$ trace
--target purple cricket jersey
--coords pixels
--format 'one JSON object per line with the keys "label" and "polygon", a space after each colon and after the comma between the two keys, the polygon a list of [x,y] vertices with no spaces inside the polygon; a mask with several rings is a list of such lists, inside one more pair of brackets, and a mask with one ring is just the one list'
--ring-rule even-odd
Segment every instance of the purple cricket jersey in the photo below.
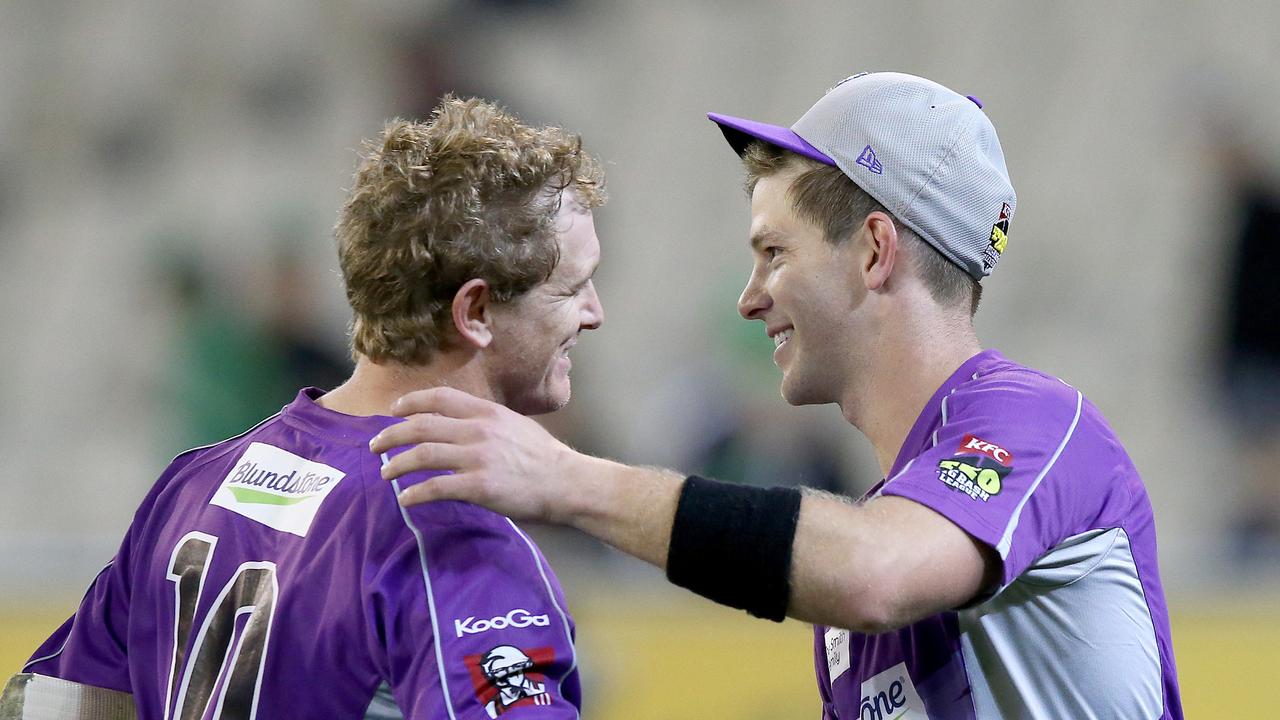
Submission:
{"label": "purple cricket jersey", "polygon": [[1182,718],[1167,610],[1157,565],[1156,534],[1151,505],[1138,473],[1103,417],[1078,391],[1056,379],[1008,361],[995,351],[984,351],[965,362],[930,399],[908,435],[887,479],[867,495],[899,495],[931,508],[998,552],[1004,566],[999,588],[964,608],[931,616],[896,631],[872,635],[816,626],[815,659],[824,720],[864,720],[1028,718]]}
{"label": "purple cricket jersey", "polygon": [[[373,435],[399,418],[346,416],[317,405],[320,390],[306,389],[280,413],[233,440],[184,453],[174,460],[142,503],[114,560],[98,575],[76,614],[45,642],[22,672],[133,694],[139,718],[409,718],[453,720],[489,718],[577,718],[581,701],[572,624],[559,583],[534,543],[508,518],[466,503],[440,502],[404,509],[397,504],[395,486],[379,477],[381,459],[367,449]],[[431,480],[420,472],[397,481],[405,486]]]}

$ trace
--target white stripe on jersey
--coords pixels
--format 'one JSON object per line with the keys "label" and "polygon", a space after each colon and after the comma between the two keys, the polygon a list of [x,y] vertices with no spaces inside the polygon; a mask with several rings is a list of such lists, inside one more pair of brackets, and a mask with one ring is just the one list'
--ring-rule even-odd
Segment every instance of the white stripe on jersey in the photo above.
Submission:
{"label": "white stripe on jersey", "polygon": [[1051,458],[1035,479],[1015,509],[996,549],[1000,555],[1002,559],[1007,558],[1013,534],[1018,524],[1025,505],[1038,486],[1055,464],[1076,429],[1081,414],[1083,398],[1082,393],[1077,389],[1077,404],[1074,417],[1062,440]]}
{"label": "white stripe on jersey", "polygon": [[[571,665],[564,675],[559,680],[561,684],[568,677],[573,673],[577,665],[576,650],[566,614],[556,599],[555,595],[546,573],[541,559],[531,539],[508,517],[507,521],[513,529],[524,541],[529,548],[537,566],[547,591],[550,600],[562,620],[565,636],[571,652]],[[574,710],[575,718],[580,716],[575,706]]]}
{"label": "white stripe on jersey", "polygon": [[[456,717],[447,680],[447,675],[441,649],[442,643],[438,640],[441,637],[432,587],[429,575],[424,539],[419,531],[410,520],[405,507],[399,506],[402,517],[406,525],[411,531],[416,539],[432,625],[433,637],[437,639],[433,643],[447,712],[450,720],[456,720]],[[391,483],[397,496],[401,494],[401,488],[397,479]],[[381,456],[384,465],[389,462],[389,457],[383,452]]]}

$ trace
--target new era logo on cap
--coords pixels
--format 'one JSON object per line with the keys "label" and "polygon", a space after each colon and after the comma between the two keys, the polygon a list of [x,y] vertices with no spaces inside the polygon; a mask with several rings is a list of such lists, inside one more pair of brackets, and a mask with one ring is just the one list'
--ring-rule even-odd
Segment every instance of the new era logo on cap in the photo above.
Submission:
{"label": "new era logo on cap", "polygon": [[878,174],[883,174],[883,167],[881,163],[877,158],[875,152],[868,144],[863,150],[856,160],[857,164],[867,168],[873,173]]}

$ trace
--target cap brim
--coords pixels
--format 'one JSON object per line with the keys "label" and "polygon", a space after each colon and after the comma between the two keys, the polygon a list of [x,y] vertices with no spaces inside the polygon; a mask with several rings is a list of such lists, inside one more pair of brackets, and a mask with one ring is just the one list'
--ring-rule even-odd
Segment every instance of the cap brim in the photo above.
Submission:
{"label": "cap brim", "polygon": [[741,156],[752,140],[760,140],[831,166],[836,166],[836,162],[815,148],[789,128],[715,113],[708,113],[708,118],[717,123],[731,147]]}

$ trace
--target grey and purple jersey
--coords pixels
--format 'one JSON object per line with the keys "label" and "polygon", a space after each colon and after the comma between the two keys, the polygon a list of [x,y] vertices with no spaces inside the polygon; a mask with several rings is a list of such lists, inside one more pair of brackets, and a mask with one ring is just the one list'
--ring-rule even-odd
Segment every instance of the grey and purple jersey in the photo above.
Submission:
{"label": "grey and purple jersey", "polygon": [[452,720],[491,718],[578,718],[581,697],[571,622],[560,586],[537,546],[508,518],[466,503],[442,502],[401,509],[394,488],[431,480],[421,472],[390,484],[379,477],[383,459],[368,450],[369,439],[397,418],[346,416],[315,404],[321,392],[308,388],[278,414],[239,437],[178,456],[143,501],[114,560],[96,578],[76,614],[35,653],[23,672],[53,688],[62,680],[130,694],[139,718],[410,718]]}
{"label": "grey and purple jersey", "polygon": [[999,586],[965,608],[934,615],[896,631],[871,636],[823,626],[815,628],[815,661],[825,720],[983,720],[999,718],[1182,718],[1166,604],[1157,566],[1156,534],[1151,505],[1138,473],[1103,417],[1074,387],[985,351],[968,360],[938,389],[915,422],[886,480],[867,495],[897,495],[930,507],[997,552],[1003,564]]}

